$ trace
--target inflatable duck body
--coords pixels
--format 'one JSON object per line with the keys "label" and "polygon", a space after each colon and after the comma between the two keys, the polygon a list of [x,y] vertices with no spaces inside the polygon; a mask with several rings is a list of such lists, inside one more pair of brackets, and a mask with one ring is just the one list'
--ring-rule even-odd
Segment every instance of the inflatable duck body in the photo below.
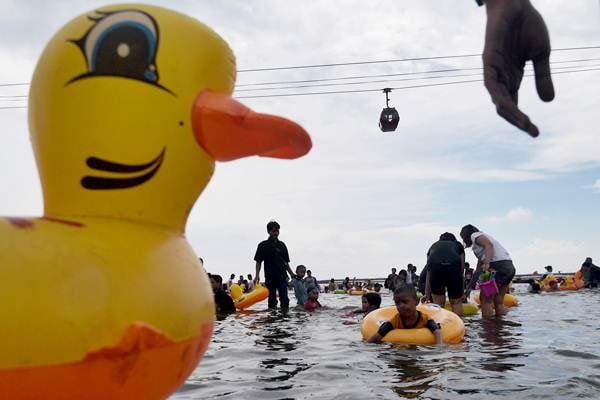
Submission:
{"label": "inflatable duck body", "polygon": [[30,132],[44,193],[44,216],[37,218],[0,218],[0,322],[0,399],[162,399],[178,388],[198,363],[210,340],[214,317],[213,296],[206,274],[184,235],[188,214],[213,173],[215,163],[253,155],[292,159],[304,155],[311,148],[310,138],[300,126],[282,118],[255,113],[231,98],[236,73],[235,60],[227,44],[211,29],[192,18],[167,9],[139,4],[110,6],[75,18],[53,37],[40,58],[32,80],[29,98]]}

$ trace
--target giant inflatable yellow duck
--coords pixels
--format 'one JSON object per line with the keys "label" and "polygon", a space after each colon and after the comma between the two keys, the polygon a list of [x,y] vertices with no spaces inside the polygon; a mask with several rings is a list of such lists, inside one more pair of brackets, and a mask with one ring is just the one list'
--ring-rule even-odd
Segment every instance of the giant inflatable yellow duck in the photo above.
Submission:
{"label": "giant inflatable yellow duck", "polygon": [[188,214],[213,173],[215,160],[224,161],[254,155],[293,159],[306,154],[311,146],[310,138],[300,126],[282,118],[255,113],[231,99],[236,72],[234,57],[225,41],[205,25],[180,13],[161,8],[137,4],[110,6],[75,18],[53,37],[42,54],[32,80],[29,101],[30,132],[44,193],[44,216],[39,218],[0,218],[0,399],[162,399],[178,388],[200,360],[210,340],[214,317],[212,294],[206,274],[183,234]]}

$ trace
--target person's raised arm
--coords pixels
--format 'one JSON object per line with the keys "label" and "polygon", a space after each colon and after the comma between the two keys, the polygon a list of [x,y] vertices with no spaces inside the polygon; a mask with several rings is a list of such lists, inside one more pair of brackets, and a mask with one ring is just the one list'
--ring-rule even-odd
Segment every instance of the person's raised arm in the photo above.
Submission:
{"label": "person's raised arm", "polygon": [[485,0],[487,19],[483,56],[484,82],[499,115],[512,124],[534,137],[539,136],[539,130],[518,107],[518,94],[526,61],[532,60],[535,72],[536,86],[539,97],[546,102],[553,100],[555,94],[550,72],[549,59],[551,50],[548,30],[541,15],[528,0]]}

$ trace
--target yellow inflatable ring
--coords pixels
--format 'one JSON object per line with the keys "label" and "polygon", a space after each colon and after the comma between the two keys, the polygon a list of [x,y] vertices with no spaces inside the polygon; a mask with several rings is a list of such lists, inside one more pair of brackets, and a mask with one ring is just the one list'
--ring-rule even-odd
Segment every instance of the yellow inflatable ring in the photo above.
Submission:
{"label": "yellow inflatable ring", "polygon": [[[513,307],[518,305],[518,300],[514,295],[510,294],[506,294],[504,297],[504,301],[503,302],[505,307]],[[479,295],[475,295],[474,297],[475,303],[479,304],[480,306],[480,299]]]}
{"label": "yellow inflatable ring", "polygon": [[234,305],[238,310],[242,310],[254,304],[267,298],[269,294],[269,292],[267,288],[263,286],[259,283],[257,283],[255,289],[251,292],[244,294],[238,298],[234,300]]}
{"label": "yellow inflatable ring", "polygon": [[[443,342],[453,344],[461,342],[464,336],[464,323],[457,315],[434,304],[422,304],[417,306],[417,310],[426,315],[441,325],[442,329]],[[417,329],[394,329],[381,339],[384,342],[407,344],[435,344],[435,336],[426,328],[421,328]],[[366,340],[378,331],[381,324],[392,319],[398,312],[395,306],[390,306],[371,311],[363,320],[361,326],[361,331],[362,337]]]}
{"label": "yellow inflatable ring", "polygon": [[[476,305],[478,304],[470,303],[462,303],[463,313],[465,315],[473,315],[478,313],[480,308]],[[447,302],[444,307],[447,310],[452,311],[452,306],[451,304]]]}
{"label": "yellow inflatable ring", "polygon": [[364,290],[351,290],[347,293],[350,295],[358,295],[362,296],[364,294],[368,292]]}

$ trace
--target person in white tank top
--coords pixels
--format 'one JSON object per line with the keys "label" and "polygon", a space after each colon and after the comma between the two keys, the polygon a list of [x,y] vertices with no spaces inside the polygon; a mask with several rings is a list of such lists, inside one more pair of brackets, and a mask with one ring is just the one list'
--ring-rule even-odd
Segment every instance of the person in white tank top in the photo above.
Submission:
{"label": "person in white tank top", "polygon": [[495,271],[495,280],[498,287],[498,293],[492,297],[488,297],[480,294],[482,313],[483,317],[491,317],[494,313],[498,316],[506,313],[503,303],[504,295],[508,292],[509,286],[516,272],[509,253],[498,241],[488,234],[481,232],[474,226],[469,224],[464,226],[461,230],[460,235],[464,243],[466,248],[471,247],[478,260],[477,266],[470,281],[465,288],[464,299],[468,298],[471,290],[477,281],[480,273],[490,270]]}

